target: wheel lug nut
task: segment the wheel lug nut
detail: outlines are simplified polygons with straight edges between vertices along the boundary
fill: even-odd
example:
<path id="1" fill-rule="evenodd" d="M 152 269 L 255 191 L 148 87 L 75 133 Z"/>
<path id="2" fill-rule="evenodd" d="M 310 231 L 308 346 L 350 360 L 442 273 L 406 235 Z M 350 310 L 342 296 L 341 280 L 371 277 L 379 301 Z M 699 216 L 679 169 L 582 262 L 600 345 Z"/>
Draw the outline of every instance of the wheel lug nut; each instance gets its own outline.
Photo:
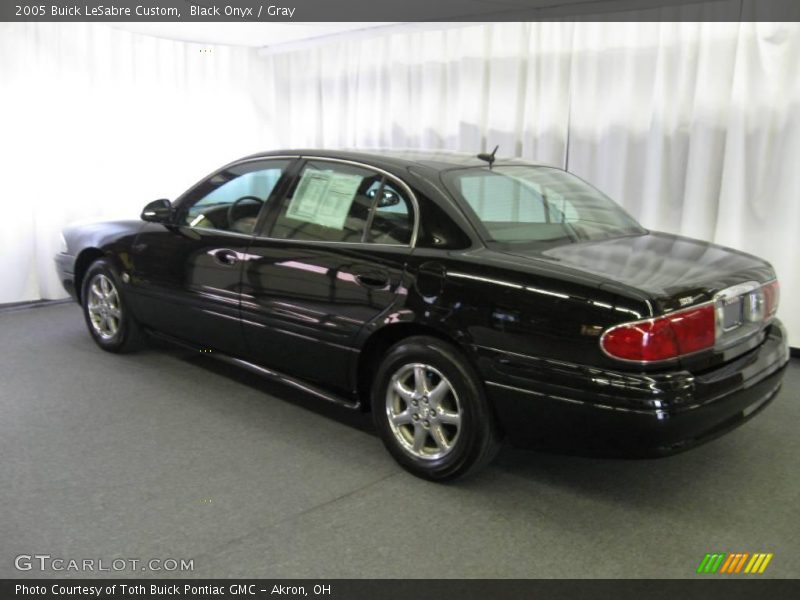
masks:
<path id="1" fill-rule="evenodd" d="M 426 405 L 429 402 L 428 397 L 423 397 L 423 401 Z"/>
<path id="2" fill-rule="evenodd" d="M 425 420 L 424 419 L 423 424 L 425 427 L 429 427 L 430 423 L 428 420 Z"/>
<path id="3" fill-rule="evenodd" d="M 413 417 L 414 420 L 418 420 L 419 418 L 419 414 L 414 412 Z"/>
<path id="4" fill-rule="evenodd" d="M 411 404 L 416 407 L 417 405 L 418 407 L 418 401 L 416 400 L 412 400 Z"/>
<path id="5" fill-rule="evenodd" d="M 433 409 L 430 410 L 430 415 L 431 417 L 435 417 L 436 415 L 436 411 Z"/>

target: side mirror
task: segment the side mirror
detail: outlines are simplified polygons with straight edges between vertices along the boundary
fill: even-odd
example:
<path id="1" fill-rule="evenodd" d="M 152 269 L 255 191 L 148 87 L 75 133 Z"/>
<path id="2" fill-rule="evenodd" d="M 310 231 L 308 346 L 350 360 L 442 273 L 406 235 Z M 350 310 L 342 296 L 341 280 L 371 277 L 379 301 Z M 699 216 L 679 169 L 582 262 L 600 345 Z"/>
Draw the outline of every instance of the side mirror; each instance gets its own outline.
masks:
<path id="1" fill-rule="evenodd" d="M 377 204 L 378 209 L 379 208 L 394 206 L 401 203 L 401 199 L 397 193 L 388 189 L 384 189 L 382 195 Z M 377 195 L 377 188 L 367 191 L 366 196 L 372 199 Z"/>
<path id="2" fill-rule="evenodd" d="M 167 199 L 158 199 L 147 204 L 144 208 L 141 214 L 141 219 L 146 222 L 161 223 L 166 224 L 170 222 L 172 217 L 172 207 L 171 202 Z"/>
<path id="3" fill-rule="evenodd" d="M 401 199 L 398 194 L 390 190 L 384 190 L 383 195 L 378 204 L 378 207 L 381 208 L 395 206 L 401 203 Z"/>

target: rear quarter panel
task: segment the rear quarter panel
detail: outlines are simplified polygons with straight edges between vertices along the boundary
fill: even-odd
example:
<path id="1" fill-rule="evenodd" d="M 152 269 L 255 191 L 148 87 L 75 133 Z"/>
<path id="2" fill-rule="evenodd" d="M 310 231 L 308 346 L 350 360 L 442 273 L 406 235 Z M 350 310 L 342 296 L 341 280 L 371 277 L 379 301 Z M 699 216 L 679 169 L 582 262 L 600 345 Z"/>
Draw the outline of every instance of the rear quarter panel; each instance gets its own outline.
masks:
<path id="1" fill-rule="evenodd" d="M 618 323 L 649 316 L 649 307 L 645 300 L 621 295 L 618 290 L 606 289 L 603 280 L 563 271 L 543 265 L 538 270 L 527 265 L 524 271 L 510 260 L 505 264 L 482 250 L 445 253 L 417 248 L 412 257 L 409 269 L 414 283 L 406 304 L 420 321 L 448 333 L 480 364 L 480 369 L 486 377 L 492 366 L 482 359 L 486 350 L 600 367 L 619 368 L 620 364 L 603 355 L 599 346 L 599 336 L 605 328 Z"/>

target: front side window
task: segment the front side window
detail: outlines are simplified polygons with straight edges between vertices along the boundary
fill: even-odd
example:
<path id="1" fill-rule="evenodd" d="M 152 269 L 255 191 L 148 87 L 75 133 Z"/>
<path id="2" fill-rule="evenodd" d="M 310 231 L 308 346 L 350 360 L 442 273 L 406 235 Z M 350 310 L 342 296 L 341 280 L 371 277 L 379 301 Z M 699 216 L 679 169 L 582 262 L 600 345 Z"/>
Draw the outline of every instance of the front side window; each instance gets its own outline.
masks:
<path id="1" fill-rule="evenodd" d="M 413 218 L 408 200 L 381 174 L 359 166 L 323 161 L 309 161 L 302 170 L 284 202 L 271 233 L 271 238 L 331 242 L 403 244 L 410 244 Z"/>
<path id="2" fill-rule="evenodd" d="M 538 247 L 550 247 L 563 244 L 643 233 L 641 226 L 620 207 L 603 194 L 582 180 L 562 170 L 550 167 L 520 166 L 499 166 L 492 169 L 486 168 L 460 169 L 447 172 L 444 178 L 448 188 L 460 200 L 466 211 L 473 216 L 485 241 L 503 245 L 525 244 Z"/>
<path id="3" fill-rule="evenodd" d="M 260 210 L 268 199 L 289 163 L 286 159 L 238 165 L 215 175 L 198 186 L 191 194 L 195 200 L 190 200 L 187 207 L 180 213 L 179 220 L 181 225 L 198 228 L 228 231 L 249 234 L 253 233 Z"/>

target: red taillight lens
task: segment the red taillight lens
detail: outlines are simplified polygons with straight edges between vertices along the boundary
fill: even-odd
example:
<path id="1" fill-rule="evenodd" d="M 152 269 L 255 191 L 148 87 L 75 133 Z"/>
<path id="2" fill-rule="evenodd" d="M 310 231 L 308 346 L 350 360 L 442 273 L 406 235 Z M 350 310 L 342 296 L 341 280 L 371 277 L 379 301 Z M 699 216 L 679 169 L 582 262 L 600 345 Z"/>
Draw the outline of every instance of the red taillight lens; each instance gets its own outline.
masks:
<path id="1" fill-rule="evenodd" d="M 678 355 L 678 347 L 673 330 L 665 319 L 655 319 L 638 323 L 618 326 L 608 331 L 601 339 L 601 344 L 606 353 L 616 358 L 638 361 L 654 361 L 668 359 Z"/>
<path id="2" fill-rule="evenodd" d="M 670 323 L 678 341 L 679 349 L 679 354 L 687 354 L 711 347 L 715 344 L 716 338 L 715 312 L 712 304 L 681 312 L 665 317 Z"/>
<path id="3" fill-rule="evenodd" d="M 769 319 L 774 316 L 778 309 L 780 294 L 780 289 L 778 281 L 776 280 L 766 284 L 762 288 L 764 296 L 764 311 L 765 319 Z"/>
<path id="4" fill-rule="evenodd" d="M 609 356 L 620 359 L 641 362 L 663 361 L 713 347 L 717 342 L 718 329 L 723 345 L 732 331 L 754 331 L 770 321 L 776 314 L 779 302 L 779 284 L 777 279 L 762 285 L 740 284 L 717 294 L 713 302 L 698 307 L 690 308 L 656 318 L 614 326 L 604 333 L 600 341 L 601 347 Z M 738 314 L 731 315 L 732 324 L 728 325 L 729 317 L 725 311 L 738 310 Z"/>
<path id="5" fill-rule="evenodd" d="M 671 359 L 685 354 L 712 347 L 715 342 L 715 314 L 713 305 L 709 304 L 701 307 L 689 309 L 646 321 L 616 326 L 608 330 L 601 339 L 602 348 L 613 357 L 627 360 L 648 362 Z"/>

